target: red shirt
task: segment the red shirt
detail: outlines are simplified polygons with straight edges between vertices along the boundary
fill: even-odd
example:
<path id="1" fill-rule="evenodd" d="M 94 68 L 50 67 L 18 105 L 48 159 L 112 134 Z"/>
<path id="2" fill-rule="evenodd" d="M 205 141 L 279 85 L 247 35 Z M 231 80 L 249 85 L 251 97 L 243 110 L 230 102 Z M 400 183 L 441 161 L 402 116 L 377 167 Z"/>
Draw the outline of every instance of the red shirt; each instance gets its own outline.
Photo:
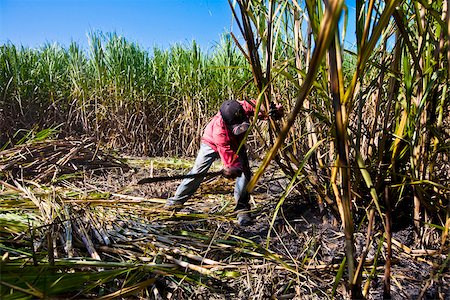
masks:
<path id="1" fill-rule="evenodd" d="M 207 125 L 204 131 L 201 141 L 211 147 L 214 151 L 218 152 L 222 162 L 225 167 L 236 167 L 242 169 L 242 167 L 239 161 L 237 151 L 241 142 L 242 142 L 244 135 L 234 136 L 228 129 L 219 111 Z M 242 106 L 247 116 L 250 117 L 254 115 L 254 107 L 249 103 L 245 101 L 238 101 Z"/>

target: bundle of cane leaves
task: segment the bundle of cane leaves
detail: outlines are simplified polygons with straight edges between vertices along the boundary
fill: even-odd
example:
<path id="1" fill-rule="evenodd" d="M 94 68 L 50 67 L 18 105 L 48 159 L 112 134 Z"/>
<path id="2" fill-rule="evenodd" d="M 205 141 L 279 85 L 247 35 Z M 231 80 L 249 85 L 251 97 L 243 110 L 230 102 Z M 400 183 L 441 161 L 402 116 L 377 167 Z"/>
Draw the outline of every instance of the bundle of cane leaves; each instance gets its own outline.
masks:
<path id="1" fill-rule="evenodd" d="M 54 265 L 42 263 L 37 266 L 21 263 L 11 263 L 2 265 L 2 283 L 0 287 L 0 294 L 3 299 L 29 299 L 59 297 L 69 298 L 74 297 L 83 298 L 102 297 L 102 299 L 113 299 L 122 296 L 132 295 L 146 297 L 158 277 L 152 271 L 157 269 L 170 271 L 170 265 L 155 265 L 148 266 L 123 263 L 113 263 L 77 260 L 57 260 Z"/>
<path id="2" fill-rule="evenodd" d="M 5 230 L 0 245 L 0 252 L 2 256 L 2 278 L 0 292 L 2 299 L 32 298 L 44 298 L 56 296 L 70 297 L 79 296 L 83 297 L 102 296 L 110 299 L 129 294 L 145 296 L 149 293 L 148 288 L 154 288 L 155 276 L 162 274 L 195 283 L 203 276 L 214 278 L 214 274 L 201 266 L 191 265 L 182 258 L 167 256 L 168 263 L 154 263 L 156 252 L 141 252 L 138 247 L 131 246 L 143 239 L 152 242 L 152 235 L 147 235 L 150 222 L 131 220 L 126 216 L 135 210 L 125 207 L 119 207 L 101 209 L 64 204 L 62 198 L 55 192 L 52 197 L 44 198 L 45 194 L 37 188 L 34 194 L 31 187 L 20 186 L 17 182 L 17 192 L 24 198 L 23 202 L 27 204 L 27 208 L 21 207 L 26 217 L 12 214 L 4 214 L 0 220 L 2 226 Z M 31 215 L 36 217 L 38 222 L 30 222 Z"/>
<path id="3" fill-rule="evenodd" d="M 2 296 L 41 298 L 53 296 L 72 296 L 76 295 L 87 297 L 94 295 L 113 298 L 125 295 L 144 295 L 154 288 L 156 277 L 164 278 L 164 282 L 169 286 L 172 281 L 177 285 L 183 283 L 184 292 L 187 296 L 197 286 L 219 286 L 222 279 L 238 277 L 245 266 L 212 259 L 224 257 L 245 257 L 250 260 L 255 259 L 253 264 L 257 265 L 265 256 L 256 250 L 259 246 L 249 241 L 239 242 L 226 235 L 209 232 L 205 229 L 188 231 L 172 231 L 169 227 L 152 223 L 151 219 L 131 217 L 138 205 L 117 207 L 89 207 L 67 210 L 60 215 L 71 218 L 63 222 L 54 221 L 51 235 L 43 231 L 36 231 L 35 241 L 43 241 L 39 247 L 16 250 L 5 246 L 1 248 L 2 252 L 11 253 L 9 259 L 4 259 L 2 271 Z M 71 251 L 82 257 L 66 258 L 71 255 L 60 250 L 64 247 L 67 251 L 70 238 L 73 242 Z M 54 246 L 53 250 L 45 240 L 46 236 Z M 25 269 L 28 275 L 17 278 Z M 71 238 L 68 228 L 73 229 Z M 106 235 L 108 239 L 102 239 L 101 235 Z"/>
<path id="4" fill-rule="evenodd" d="M 63 139 L 65 140 L 49 140 L 26 143 L 0 152 L 0 172 L 7 174 L 12 178 L 32 180 L 38 182 L 53 182 L 64 179 L 70 179 L 70 177 L 76 177 L 84 171 L 100 171 L 110 169 L 119 168 L 125 170 L 129 169 L 128 165 L 111 155 L 104 153 L 92 139 L 74 140 Z"/>

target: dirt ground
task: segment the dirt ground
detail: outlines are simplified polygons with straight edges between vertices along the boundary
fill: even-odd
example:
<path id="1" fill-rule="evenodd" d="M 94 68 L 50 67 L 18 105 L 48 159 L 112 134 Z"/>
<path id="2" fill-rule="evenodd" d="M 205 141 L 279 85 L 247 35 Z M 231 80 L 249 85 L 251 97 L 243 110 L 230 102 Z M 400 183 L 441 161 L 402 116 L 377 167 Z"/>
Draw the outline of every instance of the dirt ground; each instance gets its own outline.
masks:
<path id="1" fill-rule="evenodd" d="M 116 194 L 133 196 L 139 199 L 152 199 L 157 202 L 139 202 L 128 225 L 125 216 L 121 221 L 123 228 L 134 228 L 136 224 L 151 223 L 153 230 L 158 230 L 158 236 L 172 237 L 186 231 L 194 239 L 200 234 L 216 240 L 232 240 L 245 243 L 245 247 L 224 250 L 219 248 L 194 246 L 206 258 L 227 263 L 239 268 L 239 276 L 232 278 L 223 278 L 213 281 L 208 279 L 205 285 L 170 280 L 163 276 L 158 279 L 155 293 L 165 299 L 318 299 L 331 298 L 344 299 L 348 296 L 345 291 L 346 271 L 339 283 L 335 284 L 339 268 L 344 258 L 344 236 L 337 220 L 328 210 L 321 213 L 315 200 L 302 198 L 293 191 L 287 198 L 275 218 L 273 217 L 278 201 L 288 182 L 274 168 L 265 174 L 252 196 L 254 224 L 243 227 L 238 225 L 233 214 L 234 201 L 232 196 L 234 181 L 216 177 L 205 181 L 178 215 L 163 208 L 163 201 L 174 192 L 181 180 L 167 181 L 142 185 L 134 185 L 138 180 L 145 177 L 180 174 L 186 174 L 188 170 L 185 166 L 178 168 L 172 164 L 168 167 L 143 164 L 129 172 L 89 178 L 90 184 L 99 189 L 114 189 Z M 442 266 L 448 254 L 439 254 L 434 250 L 427 252 L 423 249 L 415 249 L 413 229 L 408 226 L 394 233 L 393 262 L 391 273 L 391 299 L 450 299 L 450 277 L 447 266 Z M 364 266 L 362 286 L 367 289 L 367 299 L 383 299 L 384 244 L 380 244 L 381 234 L 375 232 Z M 366 228 L 360 228 L 355 233 L 357 257 L 366 249 Z M 145 230 L 133 239 L 147 239 Z M 115 244 L 125 243 L 123 239 L 115 238 Z M 177 247 L 177 241 L 172 246 Z"/>

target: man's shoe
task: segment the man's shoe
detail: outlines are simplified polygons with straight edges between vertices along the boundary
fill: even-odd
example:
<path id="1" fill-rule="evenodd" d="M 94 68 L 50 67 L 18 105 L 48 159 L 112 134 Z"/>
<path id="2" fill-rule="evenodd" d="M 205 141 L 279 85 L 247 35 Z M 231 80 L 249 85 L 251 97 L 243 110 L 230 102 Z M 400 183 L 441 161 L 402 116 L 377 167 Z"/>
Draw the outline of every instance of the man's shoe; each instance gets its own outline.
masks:
<path id="1" fill-rule="evenodd" d="M 163 208 L 168 210 L 179 211 L 184 207 L 183 203 L 178 202 L 170 199 L 167 199 L 165 204 Z"/>
<path id="2" fill-rule="evenodd" d="M 248 226 L 252 224 L 253 222 L 253 220 L 250 213 L 248 212 L 241 212 L 237 214 L 237 221 L 239 226 Z"/>

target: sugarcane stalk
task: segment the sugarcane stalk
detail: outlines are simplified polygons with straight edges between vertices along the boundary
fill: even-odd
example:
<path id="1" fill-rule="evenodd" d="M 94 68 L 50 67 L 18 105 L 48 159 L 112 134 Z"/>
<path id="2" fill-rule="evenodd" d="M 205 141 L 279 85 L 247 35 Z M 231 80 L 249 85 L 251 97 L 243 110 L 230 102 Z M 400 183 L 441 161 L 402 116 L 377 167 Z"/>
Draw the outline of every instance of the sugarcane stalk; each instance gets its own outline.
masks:
<path id="1" fill-rule="evenodd" d="M 337 203 L 340 207 L 341 216 L 345 237 L 345 250 L 347 261 L 347 266 L 349 278 L 349 284 L 352 298 L 358 298 L 362 295 L 361 290 L 360 280 L 357 276 L 357 283 L 352 282 L 356 272 L 355 259 L 355 254 L 353 233 L 354 229 L 353 220 L 351 212 L 351 177 L 348 159 L 348 138 L 346 132 L 346 116 L 345 105 L 341 102 L 343 91 L 342 77 L 339 75 L 342 71 L 340 64 L 341 60 L 338 35 L 336 33 L 334 41 L 331 43 L 328 50 L 328 55 L 330 90 L 333 104 L 335 123 L 335 128 L 337 151 L 337 166 L 340 172 L 341 181 L 342 187 L 340 192 L 335 197 L 342 200 Z"/>
<path id="2" fill-rule="evenodd" d="M 200 173 L 191 174 L 179 175 L 165 176 L 155 177 L 151 177 L 140 179 L 138 182 L 138 184 L 154 183 L 157 182 L 174 180 L 190 178 L 212 177 L 214 177 L 222 174 L 224 172 L 220 171 L 214 171 L 216 172 Z"/>
<path id="3" fill-rule="evenodd" d="M 385 215 L 386 223 L 385 221 L 386 226 L 386 230 L 385 230 L 387 246 L 386 251 L 386 257 L 384 277 L 383 298 L 386 299 L 391 299 L 390 276 L 391 271 L 392 249 L 392 243 L 391 220 L 391 207 L 389 191 L 389 187 L 387 184 L 385 187 L 385 198 L 386 210 Z"/>

